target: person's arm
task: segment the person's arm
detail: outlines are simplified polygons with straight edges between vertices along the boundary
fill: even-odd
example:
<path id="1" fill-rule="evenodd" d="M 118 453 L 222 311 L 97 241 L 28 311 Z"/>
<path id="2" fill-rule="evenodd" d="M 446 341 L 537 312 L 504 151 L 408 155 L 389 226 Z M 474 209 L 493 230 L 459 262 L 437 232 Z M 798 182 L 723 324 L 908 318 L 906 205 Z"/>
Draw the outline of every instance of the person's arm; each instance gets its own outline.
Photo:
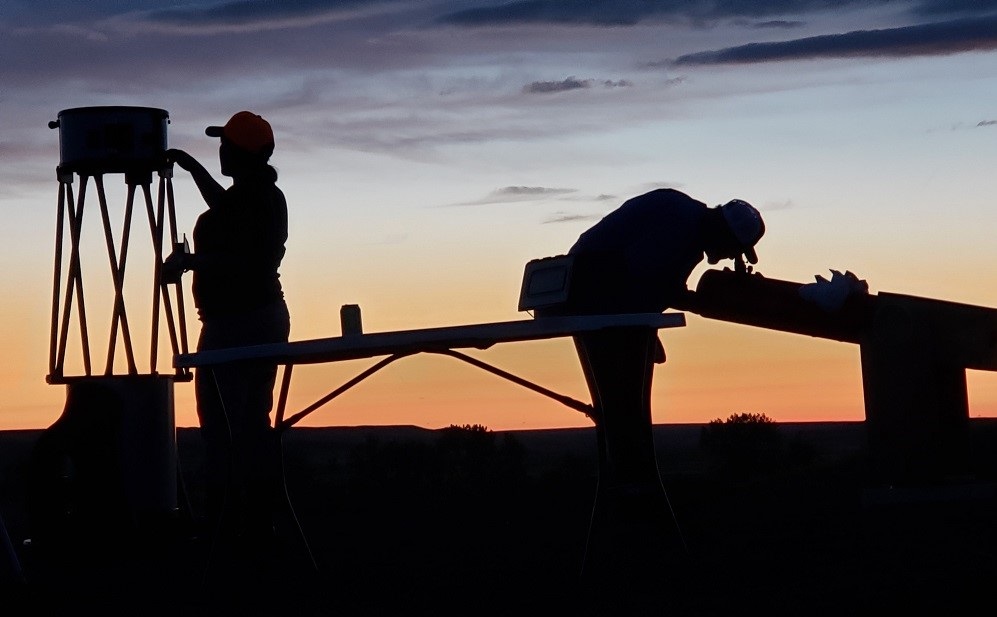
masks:
<path id="1" fill-rule="evenodd" d="M 178 149 L 170 149 L 166 151 L 167 161 L 175 163 L 183 169 L 189 172 L 209 208 L 214 207 L 219 203 L 225 190 L 209 173 L 202 164 L 185 151 Z"/>

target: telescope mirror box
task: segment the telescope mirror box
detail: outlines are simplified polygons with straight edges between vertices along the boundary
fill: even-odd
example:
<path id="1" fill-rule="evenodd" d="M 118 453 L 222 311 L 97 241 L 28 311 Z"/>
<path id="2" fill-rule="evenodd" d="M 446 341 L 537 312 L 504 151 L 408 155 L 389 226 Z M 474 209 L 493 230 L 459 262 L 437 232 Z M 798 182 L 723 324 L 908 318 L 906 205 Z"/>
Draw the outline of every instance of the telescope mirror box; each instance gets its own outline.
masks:
<path id="1" fill-rule="evenodd" d="M 520 294 L 518 310 L 523 311 L 531 310 L 559 305 L 567 301 L 569 292 L 572 266 L 574 258 L 569 254 L 530 260 L 526 265 Z"/>
<path id="2" fill-rule="evenodd" d="M 67 109 L 60 111 L 56 120 L 48 123 L 50 129 L 59 129 L 60 152 L 60 168 L 65 171 L 93 175 L 108 173 L 120 173 L 158 171 L 163 168 L 165 161 L 164 153 L 167 148 L 167 126 L 169 122 L 169 113 L 163 109 L 144 107 L 118 106 L 97 106 Z"/>

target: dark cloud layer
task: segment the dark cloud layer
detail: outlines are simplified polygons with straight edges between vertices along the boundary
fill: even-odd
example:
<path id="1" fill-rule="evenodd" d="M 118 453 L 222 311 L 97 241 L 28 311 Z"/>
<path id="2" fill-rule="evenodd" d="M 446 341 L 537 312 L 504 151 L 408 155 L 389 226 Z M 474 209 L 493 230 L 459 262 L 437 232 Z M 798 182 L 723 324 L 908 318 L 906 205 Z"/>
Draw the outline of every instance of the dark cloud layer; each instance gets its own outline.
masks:
<path id="1" fill-rule="evenodd" d="M 465 26 L 482 26 L 550 23 L 607 26 L 629 26 L 645 21 L 672 21 L 686 23 L 710 23 L 718 20 L 739 17 L 760 18 L 820 10 L 839 9 L 853 5 L 882 4 L 885 0 L 661 0 L 653 2 L 644 0 L 521 0 L 512 2 L 497 2 L 484 6 L 455 11 L 439 18 L 440 22 Z"/>
<path id="2" fill-rule="evenodd" d="M 31 3 L 13 0 L 0 23 L 0 80 L 8 87 L 81 78 L 123 90 L 136 83 L 136 66 L 165 83 L 207 77 L 224 79 L 263 71 L 273 75 L 291 70 L 330 67 L 370 71 L 416 65 L 430 57 L 461 51 L 434 45 L 432 36 L 393 36 L 418 31 L 434 20 L 463 25 L 556 22 L 586 25 L 635 23 L 644 19 L 673 19 L 688 23 L 723 17 L 752 29 L 785 29 L 801 26 L 809 15 L 824 11 L 880 5 L 889 0 L 705 0 L 521 0 L 503 3 L 493 0 L 465 0 L 440 4 L 402 0 L 233 0 L 213 3 L 202 0 L 177 0 L 167 3 L 153 0 Z M 988 50 L 993 18 L 984 18 L 901 29 L 860 32 L 777 43 L 768 43 L 681 56 L 679 63 L 749 62 L 781 58 L 871 54 L 948 53 L 946 46 L 960 52 L 959 44 Z M 936 15 L 997 10 L 997 1 L 943 0 L 892 0 L 892 4 L 914 13 Z M 621 87 L 630 83 L 568 79 L 563 81 L 537 81 L 522 89 L 530 95 L 596 87 Z M 47 23 L 38 20 L 31 8 L 38 4 L 37 14 L 48 15 Z M 441 9 L 452 11 L 439 18 Z"/>
<path id="3" fill-rule="evenodd" d="M 755 27 L 793 27 L 810 14 L 889 5 L 914 16 L 937 18 L 988 14 L 997 10 L 997 0 L 512 0 L 461 0 L 439 4 L 434 22 L 469 27 L 527 24 L 568 24 L 606 26 L 625 26 L 652 21 L 710 25 L 722 20 L 761 20 Z M 385 10 L 400 10 L 420 5 L 430 13 L 435 5 L 404 0 L 234 0 L 216 2 L 201 0 L 87 0 L 60 0 L 41 2 L 22 0 L 6 0 L 4 19 L 10 25 L 86 23 L 104 19 L 119 18 L 187 29 L 241 27 L 264 28 L 300 25 L 311 18 L 329 18 Z"/>
<path id="4" fill-rule="evenodd" d="M 931 17 L 963 15 L 978 15 L 997 10 L 997 1 L 993 0 L 922 0 L 914 2 L 912 12 L 916 15 Z"/>
<path id="5" fill-rule="evenodd" d="M 144 17 L 151 21 L 169 25 L 202 27 L 209 26 L 237 26 L 256 25 L 261 27 L 296 19 L 343 14 L 372 5 L 385 3 L 389 0 L 282 0 L 278 2 L 269 2 L 254 0 L 237 0 L 223 3 L 173 7 L 150 11 Z"/>
<path id="6" fill-rule="evenodd" d="M 709 20 L 740 17 L 761 18 L 768 16 L 801 16 L 809 13 L 889 5 L 916 15 L 937 17 L 986 13 L 997 9 L 997 2 L 989 0 L 543 0 L 462 0 L 439 4 L 446 11 L 436 19 L 441 22 L 474 26 L 525 23 L 567 23 L 613 25 L 631 24 L 653 19 Z M 131 14 L 143 14 L 151 20 L 175 24 L 242 24 L 357 10 L 379 5 L 412 3 L 405 0 L 182 0 L 49 0 L 4 0 L 4 19 L 10 23 L 71 23 Z"/>
<path id="7" fill-rule="evenodd" d="M 88 0 L 84 1 L 74 0 L 3 0 L 2 21 L 18 27 L 42 24 L 88 22 L 136 11 L 153 10 L 163 5 L 162 0 Z M 174 0 L 171 4 L 175 6 L 198 4 L 204 4 L 195 0 Z"/>
<path id="8" fill-rule="evenodd" d="M 563 0 L 559 1 L 437 0 L 113 0 L 32 2 L 9 0 L 0 19 L 0 80 L 7 93 L 17 93 L 17 110 L 5 100 L 6 139 L 18 144 L 30 142 L 35 126 L 43 126 L 58 109 L 91 104 L 134 104 L 169 108 L 178 128 L 219 121 L 236 105 L 268 111 L 338 110 L 305 127 L 286 127 L 302 144 L 316 141 L 366 151 L 413 157 L 453 144 L 475 144 L 498 140 L 532 140 L 608 124 L 595 110 L 603 94 L 638 104 L 661 88 L 683 83 L 682 75 L 637 87 L 609 72 L 637 64 L 647 47 L 627 49 L 628 30 L 592 29 L 551 36 L 547 28 L 524 27 L 490 34 L 471 29 L 477 16 L 494 10 L 496 23 L 552 20 L 581 25 L 619 23 L 666 17 L 689 23 L 708 16 L 728 18 L 738 36 L 783 36 L 822 11 L 877 6 L 888 0 Z M 997 25 L 992 17 L 749 46 L 682 56 L 682 62 L 747 62 L 800 57 L 934 53 L 993 48 Z M 461 81 L 439 77 L 452 66 L 476 67 L 504 61 L 512 49 L 518 55 L 516 67 L 500 77 L 482 79 L 459 96 L 438 97 Z M 996 2 L 891 0 L 897 11 L 938 15 L 995 8 Z M 671 45 L 699 44 L 660 53 L 674 56 L 727 43 L 707 43 L 719 29 L 667 42 Z M 585 59 L 575 64 L 566 53 L 612 50 L 611 65 L 586 68 Z M 557 117 L 557 122 L 536 122 L 531 107 L 537 102 L 581 112 Z M 445 11 L 468 18 L 451 20 L 448 27 L 426 27 Z M 501 122 L 467 123 L 468 114 L 478 111 Z M 408 101 L 418 101 L 416 111 L 408 113 Z M 558 64 L 543 65 L 546 53 Z M 463 68 L 461 80 L 476 68 Z"/>
<path id="9" fill-rule="evenodd" d="M 642 22 L 659 21 L 694 24 L 705 26 L 727 19 L 769 19 L 758 24 L 767 27 L 793 27 L 800 21 L 777 19 L 787 16 L 799 17 L 814 13 L 890 5 L 906 8 L 911 15 L 926 17 L 978 15 L 997 10 L 997 2 L 989 0 L 722 0 L 519 0 L 511 2 L 494 2 L 478 7 L 456 10 L 437 19 L 443 23 L 473 27 L 524 24 L 552 24 L 611 26 L 631 26 Z"/>
<path id="10" fill-rule="evenodd" d="M 757 43 L 684 55 L 672 60 L 673 65 L 703 65 L 744 64 L 765 62 L 827 58 L 870 57 L 901 57 L 951 54 L 972 51 L 989 51 L 997 49 L 997 15 L 890 29 L 854 31 L 842 34 L 818 36 L 779 42 Z"/>
<path id="11" fill-rule="evenodd" d="M 35 0 L 4 0 L 4 18 L 9 23 L 20 25 L 91 22 L 115 18 L 150 21 L 165 24 L 190 26 L 205 25 L 235 25 L 253 23 L 263 24 L 269 22 L 332 13 L 342 13 L 393 1 L 391 0 L 230 0 L 226 1 L 196 0 L 46 0 L 42 3 Z"/>

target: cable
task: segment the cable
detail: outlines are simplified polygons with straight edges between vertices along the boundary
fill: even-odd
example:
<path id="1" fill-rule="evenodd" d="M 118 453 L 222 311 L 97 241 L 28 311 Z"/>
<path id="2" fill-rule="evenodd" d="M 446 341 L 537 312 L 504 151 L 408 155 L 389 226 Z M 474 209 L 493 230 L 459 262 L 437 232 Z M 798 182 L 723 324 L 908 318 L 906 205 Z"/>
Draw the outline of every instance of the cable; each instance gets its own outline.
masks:
<path id="1" fill-rule="evenodd" d="M 282 442 L 283 436 L 283 432 L 276 433 L 280 468 L 280 480 L 285 503 L 295 528 L 302 543 L 310 563 L 314 571 L 318 572 L 319 568 L 302 527 L 294 509 L 287 487 L 284 460 L 284 452 Z"/>

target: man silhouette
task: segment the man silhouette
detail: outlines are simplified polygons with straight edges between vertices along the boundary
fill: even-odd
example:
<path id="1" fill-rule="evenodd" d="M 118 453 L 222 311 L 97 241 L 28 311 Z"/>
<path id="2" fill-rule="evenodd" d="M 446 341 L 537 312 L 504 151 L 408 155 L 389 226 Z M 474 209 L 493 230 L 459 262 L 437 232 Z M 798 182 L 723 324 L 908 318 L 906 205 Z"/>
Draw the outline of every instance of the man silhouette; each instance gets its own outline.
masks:
<path id="1" fill-rule="evenodd" d="M 577 335 L 574 340 L 593 403 L 599 453 L 599 485 L 590 528 L 583 573 L 595 589 L 605 591 L 613 603 L 625 596 L 639 602 L 642 593 L 656 594 L 663 570 L 675 575 L 673 555 L 684 547 L 679 534 L 662 530 L 662 523 L 673 518 L 658 473 L 652 434 L 650 399 L 653 365 L 666 359 L 655 329 L 640 327 L 615 327 Z M 581 235 L 568 253 L 573 258 L 568 300 L 562 304 L 537 311 L 537 316 L 636 313 L 657 313 L 669 308 L 681 308 L 690 300 L 687 279 L 704 258 L 712 265 L 731 258 L 739 271 L 745 268 L 742 257 L 753 264 L 758 262 L 754 247 L 766 230 L 759 212 L 744 200 L 734 200 L 712 208 L 674 189 L 658 189 L 628 200 Z"/>

